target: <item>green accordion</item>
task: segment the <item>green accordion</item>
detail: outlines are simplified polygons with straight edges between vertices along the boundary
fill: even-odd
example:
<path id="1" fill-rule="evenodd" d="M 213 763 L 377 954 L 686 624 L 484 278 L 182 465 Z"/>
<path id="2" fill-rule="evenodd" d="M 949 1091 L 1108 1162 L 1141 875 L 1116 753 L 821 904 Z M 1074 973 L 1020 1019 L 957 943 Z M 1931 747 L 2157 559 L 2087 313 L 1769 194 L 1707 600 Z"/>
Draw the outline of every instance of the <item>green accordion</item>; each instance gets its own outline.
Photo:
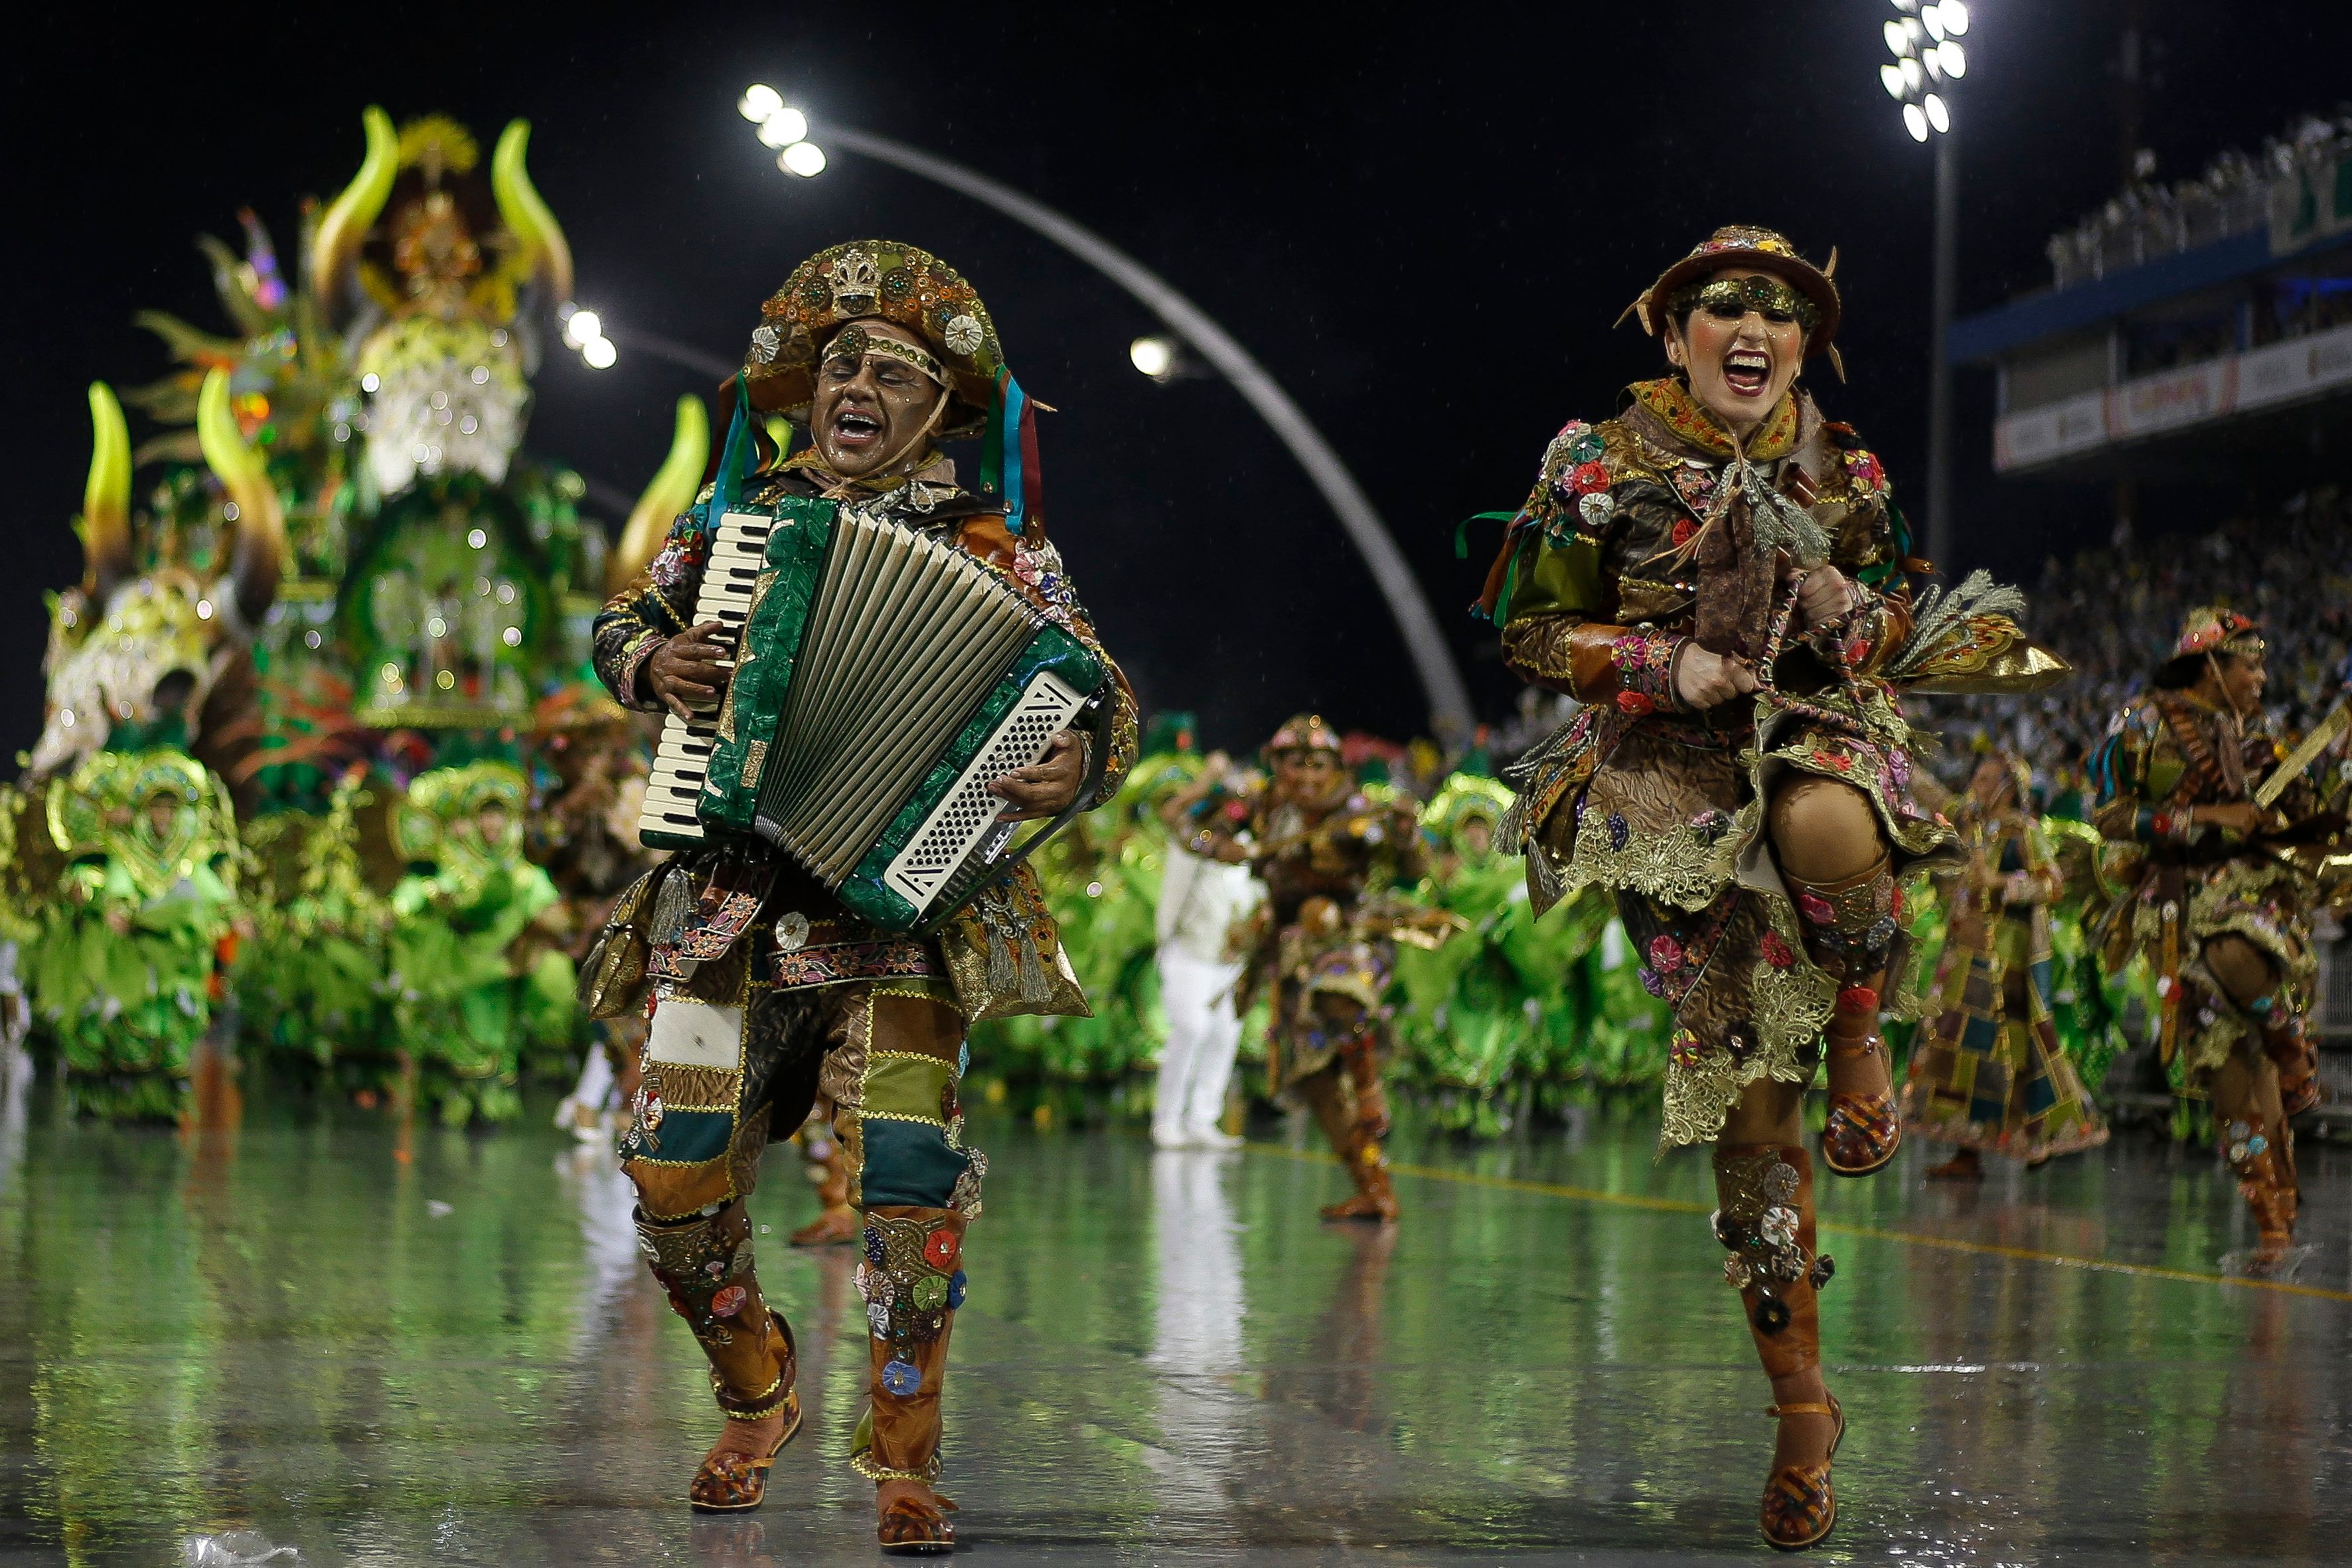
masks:
<path id="1" fill-rule="evenodd" d="M 1108 672 L 1101 659 L 985 564 L 955 545 L 830 500 L 788 497 L 772 508 L 724 511 L 716 526 L 695 621 L 719 620 L 738 637 L 726 695 L 713 715 L 667 719 L 639 831 L 647 846 L 677 849 L 730 838 L 764 840 L 789 854 L 866 922 L 894 932 L 937 925 L 1045 835 L 1036 834 L 1008 859 L 1013 830 L 989 784 L 1040 758 L 1054 736 L 1089 711 L 1107 711 Z"/>

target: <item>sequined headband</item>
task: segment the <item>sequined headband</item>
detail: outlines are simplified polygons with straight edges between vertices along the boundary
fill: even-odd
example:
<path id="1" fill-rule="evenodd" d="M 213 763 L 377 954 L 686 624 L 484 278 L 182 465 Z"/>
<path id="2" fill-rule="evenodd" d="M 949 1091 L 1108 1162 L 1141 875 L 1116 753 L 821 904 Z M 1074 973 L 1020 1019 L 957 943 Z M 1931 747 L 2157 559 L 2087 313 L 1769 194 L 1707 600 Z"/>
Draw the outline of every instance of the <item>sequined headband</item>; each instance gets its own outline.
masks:
<path id="1" fill-rule="evenodd" d="M 862 326 L 853 322 L 837 334 L 824 350 L 822 358 L 826 363 L 839 359 L 861 360 L 870 353 L 898 359 L 944 387 L 947 382 L 940 362 L 922 349 L 896 340 L 870 333 Z"/>
<path id="2" fill-rule="evenodd" d="M 1667 301 L 1668 316 L 1679 321 L 1698 308 L 1734 320 L 1752 310 L 1770 318 L 1795 319 L 1810 335 L 1818 326 L 1822 316 L 1818 305 L 1780 279 L 1768 275 L 1754 275 L 1742 278 L 1720 278 L 1678 289 Z"/>

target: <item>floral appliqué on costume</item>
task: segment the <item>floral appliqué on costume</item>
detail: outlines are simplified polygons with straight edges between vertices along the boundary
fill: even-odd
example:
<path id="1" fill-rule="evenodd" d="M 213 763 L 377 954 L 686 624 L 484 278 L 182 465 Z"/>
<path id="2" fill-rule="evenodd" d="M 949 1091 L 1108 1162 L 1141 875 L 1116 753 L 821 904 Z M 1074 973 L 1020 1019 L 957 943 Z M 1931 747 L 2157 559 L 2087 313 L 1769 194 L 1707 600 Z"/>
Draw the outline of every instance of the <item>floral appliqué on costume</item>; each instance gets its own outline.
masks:
<path id="1" fill-rule="evenodd" d="M 1047 541 L 1033 544 L 1024 542 L 1015 546 L 1011 570 L 1013 575 L 1041 601 L 1046 618 L 1068 630 L 1076 631 L 1077 600 L 1067 580 L 1057 548 Z"/>

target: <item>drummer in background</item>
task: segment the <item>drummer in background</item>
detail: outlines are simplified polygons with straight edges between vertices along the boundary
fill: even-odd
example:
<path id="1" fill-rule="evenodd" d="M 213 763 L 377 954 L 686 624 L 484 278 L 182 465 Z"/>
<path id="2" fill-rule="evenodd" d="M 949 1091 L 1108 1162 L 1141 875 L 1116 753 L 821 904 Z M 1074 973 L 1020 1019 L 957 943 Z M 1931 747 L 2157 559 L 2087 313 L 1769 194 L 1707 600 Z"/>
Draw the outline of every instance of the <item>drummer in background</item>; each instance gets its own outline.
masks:
<path id="1" fill-rule="evenodd" d="M 864 924 L 783 855 L 740 842 L 682 852 L 623 896 L 589 981 L 591 1008 L 602 1016 L 653 1003 L 653 1038 L 621 1162 L 636 1186 L 640 1247 L 705 1352 L 725 1425 L 688 1488 L 696 1510 L 726 1512 L 759 1507 L 774 1457 L 800 1426 L 793 1334 L 758 1283 L 745 1205 L 765 1142 L 791 1135 L 820 1092 L 832 1102 L 867 1260 L 857 1274 L 870 1324 L 870 1411 L 853 1438 L 852 1466 L 877 1485 L 877 1538 L 887 1552 L 950 1551 L 950 1502 L 932 1489 L 940 1471 L 940 1394 L 953 1317 L 968 1289 L 961 1251 L 966 1223 L 978 1215 L 985 1158 L 964 1142 L 958 1098 L 967 1023 L 984 1016 L 1082 1013 L 1085 1006 L 1039 889 L 1025 868 L 983 895 L 935 936 L 887 934 Z M 740 376 L 746 416 L 783 415 L 810 444 L 788 458 L 769 452 L 740 503 L 755 508 L 791 497 L 832 499 L 967 551 L 1100 657 L 1102 648 L 1032 504 L 965 487 L 940 446 L 1019 407 L 987 310 L 960 274 L 923 251 L 879 240 L 837 245 L 803 262 L 764 305 Z M 646 572 L 609 603 L 594 628 L 596 668 L 617 700 L 644 711 L 708 712 L 719 699 L 727 654 L 717 622 L 688 626 L 712 543 L 712 520 L 698 510 L 680 518 Z M 1134 700 L 1118 679 L 1107 757 L 1089 756 L 1090 740 L 1066 730 L 1039 760 L 992 785 L 1019 818 L 1108 800 L 1135 757 Z M 1007 435 L 1034 479 L 1034 444 L 1025 423 Z"/>

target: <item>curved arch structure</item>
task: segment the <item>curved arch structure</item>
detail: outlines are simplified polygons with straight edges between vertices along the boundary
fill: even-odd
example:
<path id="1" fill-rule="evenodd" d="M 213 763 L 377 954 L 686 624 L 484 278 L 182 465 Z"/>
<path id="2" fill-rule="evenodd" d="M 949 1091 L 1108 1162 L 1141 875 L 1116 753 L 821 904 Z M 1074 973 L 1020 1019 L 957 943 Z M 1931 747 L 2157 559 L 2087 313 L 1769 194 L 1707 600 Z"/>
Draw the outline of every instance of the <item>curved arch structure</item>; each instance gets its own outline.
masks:
<path id="1" fill-rule="evenodd" d="M 1468 743 L 1475 724 L 1466 685 L 1425 595 L 1379 513 L 1339 456 L 1286 392 L 1231 334 L 1186 297 L 1132 257 L 1055 209 L 971 169 L 886 138 L 828 125 L 822 141 L 940 184 L 1012 217 L 1090 265 L 1140 302 L 1223 375 L 1277 436 L 1324 497 L 1373 576 L 1413 662 L 1427 700 L 1433 731 L 1451 747 Z"/>

